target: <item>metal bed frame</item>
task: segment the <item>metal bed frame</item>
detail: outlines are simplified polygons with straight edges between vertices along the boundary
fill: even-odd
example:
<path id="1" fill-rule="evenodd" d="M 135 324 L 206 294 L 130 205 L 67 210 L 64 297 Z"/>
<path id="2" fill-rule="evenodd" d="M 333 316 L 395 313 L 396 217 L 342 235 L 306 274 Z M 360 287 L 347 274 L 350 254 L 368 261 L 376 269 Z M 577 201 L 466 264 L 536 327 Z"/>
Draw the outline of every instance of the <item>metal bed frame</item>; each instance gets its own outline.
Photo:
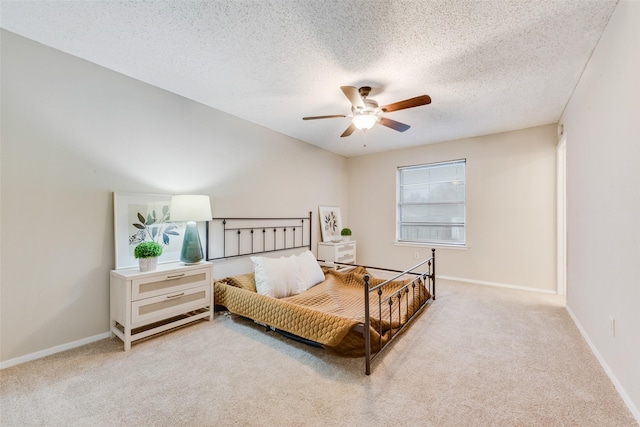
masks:
<path id="1" fill-rule="evenodd" d="M 367 269 L 385 271 L 397 274 L 382 283 L 372 287 L 369 283 L 370 275 L 364 275 L 364 323 L 357 328 L 357 332 L 362 333 L 365 341 L 365 375 L 371 375 L 371 362 L 426 308 L 436 297 L 435 258 L 435 249 L 432 249 L 432 256 L 404 271 L 377 267 L 361 266 Z M 214 218 L 207 223 L 206 231 L 207 241 L 206 259 L 210 261 L 221 260 L 293 249 L 305 248 L 312 249 L 311 241 L 312 213 L 310 210 L 308 217 L 260 218 Z M 398 304 L 398 319 L 400 326 L 395 332 L 391 330 L 391 335 L 386 343 L 382 343 L 382 319 L 378 318 L 380 340 L 378 344 L 378 350 L 373 353 L 370 333 L 371 317 L 371 295 L 377 295 L 378 312 L 381 316 L 383 304 L 388 304 L 390 315 L 389 322 L 393 321 L 393 305 Z M 390 295 L 383 297 L 383 286 L 406 275 L 418 276 Z M 402 308 L 404 303 L 405 313 L 409 312 L 409 293 L 414 299 L 422 302 L 412 315 L 402 322 Z M 268 325 L 263 325 L 269 330 L 275 331 L 295 340 L 311 345 L 320 346 L 319 344 L 283 331 Z M 216 254 L 210 254 L 211 236 L 216 233 L 219 246 Z M 332 264 L 348 267 L 356 267 L 360 265 L 337 263 Z M 425 288 L 429 291 L 430 297 L 425 299 Z M 415 272 L 421 267 L 426 269 L 421 272 Z M 308 241 L 304 238 L 307 231 Z"/>

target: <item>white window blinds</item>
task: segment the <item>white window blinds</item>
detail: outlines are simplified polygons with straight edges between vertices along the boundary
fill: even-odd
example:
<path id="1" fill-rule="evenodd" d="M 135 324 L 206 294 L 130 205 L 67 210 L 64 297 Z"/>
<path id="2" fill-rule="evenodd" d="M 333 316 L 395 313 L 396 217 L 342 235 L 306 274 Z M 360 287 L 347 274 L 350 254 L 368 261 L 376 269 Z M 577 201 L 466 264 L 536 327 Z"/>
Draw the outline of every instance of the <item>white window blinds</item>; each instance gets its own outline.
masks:
<path id="1" fill-rule="evenodd" d="M 411 242 L 465 245 L 466 209 L 466 160 L 455 161 L 398 168 L 398 174 L 397 237 L 398 241 Z"/>

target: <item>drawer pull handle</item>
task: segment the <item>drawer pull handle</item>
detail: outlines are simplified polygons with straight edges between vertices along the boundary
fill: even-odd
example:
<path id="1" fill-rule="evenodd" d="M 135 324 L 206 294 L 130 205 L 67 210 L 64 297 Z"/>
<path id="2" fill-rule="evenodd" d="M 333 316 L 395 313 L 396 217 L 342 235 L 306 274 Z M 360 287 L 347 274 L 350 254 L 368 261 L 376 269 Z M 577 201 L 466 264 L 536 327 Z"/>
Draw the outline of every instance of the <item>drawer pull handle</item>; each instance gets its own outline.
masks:
<path id="1" fill-rule="evenodd" d="M 169 295 L 165 298 L 170 299 L 182 296 L 186 293 L 182 292 L 181 293 L 174 295 Z"/>
<path id="2" fill-rule="evenodd" d="M 182 274 L 172 275 L 167 276 L 168 279 L 183 277 L 186 274 L 184 273 L 180 273 Z"/>

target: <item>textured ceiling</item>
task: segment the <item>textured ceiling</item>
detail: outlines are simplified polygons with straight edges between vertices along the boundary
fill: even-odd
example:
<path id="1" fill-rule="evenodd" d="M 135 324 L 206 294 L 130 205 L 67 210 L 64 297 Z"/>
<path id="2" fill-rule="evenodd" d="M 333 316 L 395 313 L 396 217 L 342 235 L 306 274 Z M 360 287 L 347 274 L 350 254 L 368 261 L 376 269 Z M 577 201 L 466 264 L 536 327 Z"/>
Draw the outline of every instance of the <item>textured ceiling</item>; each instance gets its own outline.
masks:
<path id="1" fill-rule="evenodd" d="M 345 0 L 105 1 L 2 1 L 0 5 L 0 25 L 7 30 L 298 139 L 348 157 L 399 148 L 530 127 L 557 122 L 585 66 L 616 5 L 618 0 L 479 0 L 403 1 Z M 350 113 L 350 104 L 338 87 L 372 85 L 370 97 L 382 105 L 424 94 L 432 96 L 431 105 L 389 113 L 385 116 L 412 126 L 403 134 L 379 125 L 366 132 L 357 131 L 347 139 L 339 137 L 349 124 L 349 118 L 303 121 L 302 116 Z"/>

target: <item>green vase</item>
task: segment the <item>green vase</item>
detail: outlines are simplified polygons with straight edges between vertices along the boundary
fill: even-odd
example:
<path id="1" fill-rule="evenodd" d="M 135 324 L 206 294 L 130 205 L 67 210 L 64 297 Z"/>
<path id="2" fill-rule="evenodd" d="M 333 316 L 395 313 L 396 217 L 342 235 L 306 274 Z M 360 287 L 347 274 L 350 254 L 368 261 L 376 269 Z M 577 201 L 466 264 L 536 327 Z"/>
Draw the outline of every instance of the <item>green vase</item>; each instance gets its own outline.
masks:
<path id="1" fill-rule="evenodd" d="M 185 230 L 185 231 L 180 260 L 186 264 L 197 264 L 201 262 L 204 257 L 198 230 L 195 222 L 189 221 Z"/>

